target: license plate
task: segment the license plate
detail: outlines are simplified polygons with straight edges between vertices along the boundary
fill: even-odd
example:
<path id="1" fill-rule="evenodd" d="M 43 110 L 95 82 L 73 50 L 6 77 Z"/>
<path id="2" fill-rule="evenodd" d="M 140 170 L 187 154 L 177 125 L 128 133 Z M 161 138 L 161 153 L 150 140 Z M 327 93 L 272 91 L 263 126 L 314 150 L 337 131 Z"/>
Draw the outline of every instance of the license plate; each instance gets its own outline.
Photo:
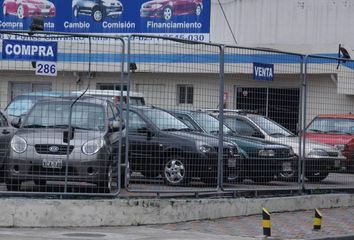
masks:
<path id="1" fill-rule="evenodd" d="M 231 168 L 235 168 L 236 167 L 237 159 L 233 158 L 232 159 L 228 159 L 228 167 Z"/>
<path id="2" fill-rule="evenodd" d="M 62 168 L 62 160 L 60 159 L 53 159 L 49 160 L 47 159 L 43 159 L 42 163 L 42 167 L 45 168 Z"/>
<path id="3" fill-rule="evenodd" d="M 290 162 L 284 162 L 282 165 L 282 170 L 288 172 L 292 171 L 292 167 Z"/>
<path id="4" fill-rule="evenodd" d="M 340 160 L 338 159 L 339 160 L 335 160 L 335 165 L 334 163 L 335 167 L 340 167 Z"/>

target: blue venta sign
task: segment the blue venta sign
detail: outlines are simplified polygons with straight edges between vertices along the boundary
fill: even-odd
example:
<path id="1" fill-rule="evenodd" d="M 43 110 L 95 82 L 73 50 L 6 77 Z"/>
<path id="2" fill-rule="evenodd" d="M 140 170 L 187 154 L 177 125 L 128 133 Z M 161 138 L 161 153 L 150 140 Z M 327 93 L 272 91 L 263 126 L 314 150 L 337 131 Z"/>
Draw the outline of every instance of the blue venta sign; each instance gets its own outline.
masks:
<path id="1" fill-rule="evenodd" d="M 274 65 L 272 64 L 257 63 L 253 63 L 253 79 L 257 80 L 272 81 L 273 81 L 274 75 Z"/>
<path id="2" fill-rule="evenodd" d="M 3 40 L 2 51 L 2 59 L 22 61 L 26 60 L 31 61 L 49 61 L 53 62 L 57 61 L 57 42 L 49 42 L 31 41 L 9 40 Z"/>

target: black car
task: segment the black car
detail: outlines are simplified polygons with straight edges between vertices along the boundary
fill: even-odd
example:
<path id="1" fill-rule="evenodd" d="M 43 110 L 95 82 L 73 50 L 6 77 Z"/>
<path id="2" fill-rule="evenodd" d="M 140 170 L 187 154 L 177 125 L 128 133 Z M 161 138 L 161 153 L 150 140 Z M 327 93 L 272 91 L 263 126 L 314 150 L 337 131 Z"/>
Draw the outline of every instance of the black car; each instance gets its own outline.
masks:
<path id="1" fill-rule="evenodd" d="M 268 182 L 274 179 L 275 176 L 281 177 L 284 180 L 292 180 L 296 179 L 298 164 L 297 165 L 298 160 L 291 147 L 285 145 L 250 137 L 240 136 L 226 126 L 224 124 L 223 128 L 224 140 L 237 144 L 241 150 L 240 153 L 244 158 L 241 170 L 243 178 L 249 178 L 256 182 Z M 219 121 L 215 118 L 203 112 L 199 111 L 175 110 L 169 110 L 169 112 L 182 121 L 192 129 L 202 132 L 219 136 Z"/>
<path id="2" fill-rule="evenodd" d="M 83 14 L 92 16 L 93 20 L 97 22 L 101 22 L 106 16 L 108 16 L 112 18 L 117 18 L 122 14 L 123 10 L 123 6 L 121 2 L 117 0 L 73 0 L 72 5 L 72 9 L 74 17 L 78 17 L 79 14 Z"/>
<path id="3" fill-rule="evenodd" d="M 112 190 L 113 179 L 117 174 L 119 155 L 119 142 L 123 135 L 122 126 L 117 109 L 111 101 L 92 98 L 86 98 L 76 101 L 72 98 L 66 99 L 57 98 L 38 101 L 32 108 L 21 123 L 21 119 L 14 119 L 13 123 L 17 122 L 19 129 L 12 138 L 8 155 L 5 164 L 7 172 L 5 180 L 8 191 L 19 191 L 22 182 L 31 180 L 41 186 L 46 185 L 48 181 L 82 185 L 90 184 L 96 186 L 86 186 L 96 191 L 107 193 Z M 72 111 L 70 124 L 70 107 L 73 103 Z"/>
<path id="4" fill-rule="evenodd" d="M 183 185 L 188 183 L 194 178 L 198 178 L 205 183 L 210 183 L 214 184 L 217 178 L 218 164 L 218 139 L 214 137 L 201 133 L 195 132 L 189 128 L 182 122 L 164 110 L 148 107 L 133 107 L 131 106 L 129 110 L 129 117 L 127 118 L 127 112 L 122 112 L 126 119 L 127 129 L 126 127 L 129 147 L 129 165 L 132 172 L 140 172 L 146 177 L 153 177 L 162 176 L 166 184 L 171 185 Z M 237 178 L 241 159 L 236 145 L 229 142 L 223 142 L 223 157 L 225 164 L 224 169 L 227 173 L 228 178 Z"/>

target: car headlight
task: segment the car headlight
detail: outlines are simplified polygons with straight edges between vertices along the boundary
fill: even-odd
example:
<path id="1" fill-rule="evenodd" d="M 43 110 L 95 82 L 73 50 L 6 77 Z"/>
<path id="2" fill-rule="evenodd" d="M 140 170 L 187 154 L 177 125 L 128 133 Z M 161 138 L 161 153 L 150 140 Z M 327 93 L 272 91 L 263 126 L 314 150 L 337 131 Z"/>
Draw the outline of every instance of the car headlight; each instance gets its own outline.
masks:
<path id="1" fill-rule="evenodd" d="M 155 9 L 159 9 L 158 8 L 162 7 L 162 4 L 153 4 L 152 3 L 151 8 Z"/>
<path id="2" fill-rule="evenodd" d="M 208 153 L 213 151 L 213 147 L 212 147 L 206 143 L 202 141 L 197 141 L 196 143 L 196 147 L 200 152 L 204 153 Z"/>
<path id="3" fill-rule="evenodd" d="M 16 135 L 14 135 L 11 141 L 11 144 L 10 144 L 13 151 L 15 151 L 17 153 L 22 153 L 26 151 L 27 147 L 27 143 L 25 139 Z"/>
<path id="4" fill-rule="evenodd" d="M 329 156 L 327 152 L 325 150 L 321 149 L 313 149 L 309 152 L 308 156 L 321 156 L 321 157 L 325 156 Z"/>
<path id="5" fill-rule="evenodd" d="M 345 145 L 343 144 L 337 144 L 339 145 L 334 145 L 334 146 L 337 150 L 342 151 L 345 149 Z"/>
<path id="6" fill-rule="evenodd" d="M 98 138 L 96 139 L 90 140 L 86 142 L 86 143 L 82 145 L 82 152 L 87 155 L 92 155 L 97 153 L 104 145 L 104 140 L 102 138 Z"/>
<path id="7" fill-rule="evenodd" d="M 270 149 L 269 150 L 263 149 L 264 150 L 260 150 L 258 153 L 259 156 L 264 157 L 274 157 L 275 155 L 275 151 Z"/>
<path id="8" fill-rule="evenodd" d="M 32 8 L 30 9 L 36 8 L 36 5 L 29 3 L 25 4 L 29 7 L 27 8 Z"/>

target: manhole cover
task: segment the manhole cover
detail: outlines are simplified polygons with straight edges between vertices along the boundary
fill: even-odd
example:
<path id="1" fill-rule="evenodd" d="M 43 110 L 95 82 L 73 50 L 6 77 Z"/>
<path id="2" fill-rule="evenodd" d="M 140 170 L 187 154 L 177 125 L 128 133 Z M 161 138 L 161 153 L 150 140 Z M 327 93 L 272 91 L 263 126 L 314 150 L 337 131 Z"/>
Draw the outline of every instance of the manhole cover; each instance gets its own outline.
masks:
<path id="1" fill-rule="evenodd" d="M 63 234 L 64 236 L 73 237 L 85 237 L 85 238 L 87 237 L 92 238 L 103 237 L 107 236 L 105 234 L 93 233 L 66 233 L 68 234 Z"/>

